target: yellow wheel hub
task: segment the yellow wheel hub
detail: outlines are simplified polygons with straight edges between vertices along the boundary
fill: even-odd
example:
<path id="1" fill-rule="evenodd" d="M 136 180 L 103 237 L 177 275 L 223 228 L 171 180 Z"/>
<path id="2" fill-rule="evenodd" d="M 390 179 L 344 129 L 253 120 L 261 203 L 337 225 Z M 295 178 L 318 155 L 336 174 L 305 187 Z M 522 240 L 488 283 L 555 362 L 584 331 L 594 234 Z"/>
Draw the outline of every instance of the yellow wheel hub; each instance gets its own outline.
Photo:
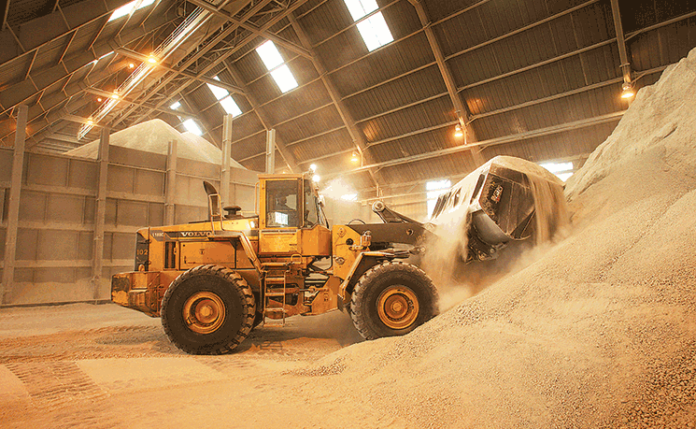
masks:
<path id="1" fill-rule="evenodd" d="M 188 328 L 192 331 L 201 334 L 208 334 L 214 332 L 224 323 L 226 315 L 224 303 L 220 297 L 214 293 L 205 291 L 207 292 L 198 292 L 187 299 L 183 307 L 183 318 Z"/>
<path id="2" fill-rule="evenodd" d="M 415 322 L 419 313 L 419 306 L 416 294 L 408 287 L 399 285 L 395 285 L 389 287 L 381 293 L 377 300 L 377 307 L 380 320 L 389 328 L 398 330 L 407 328 Z"/>

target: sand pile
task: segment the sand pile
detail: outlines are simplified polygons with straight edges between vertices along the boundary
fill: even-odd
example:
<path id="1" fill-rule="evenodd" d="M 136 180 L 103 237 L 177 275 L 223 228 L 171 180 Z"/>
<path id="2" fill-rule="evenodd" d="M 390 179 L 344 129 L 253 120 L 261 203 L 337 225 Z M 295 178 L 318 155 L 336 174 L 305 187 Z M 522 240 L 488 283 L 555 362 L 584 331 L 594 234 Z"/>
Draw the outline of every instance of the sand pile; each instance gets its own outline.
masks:
<path id="1" fill-rule="evenodd" d="M 696 419 L 696 117 L 696 50 L 678 64 L 666 70 L 658 83 L 642 90 L 610 138 L 598 148 L 567 188 L 575 231 L 561 243 L 527 256 L 534 261 L 406 336 L 362 343 L 327 357 L 316 366 L 312 375 L 329 374 L 337 390 L 368 398 L 373 407 L 386 414 L 403 417 L 415 427 L 499 428 L 642 427 L 694 428 Z"/>
<path id="2" fill-rule="evenodd" d="M 115 133 L 110 136 L 111 145 L 167 155 L 169 142 L 173 140 L 178 140 L 177 152 L 179 157 L 192 160 L 216 164 L 221 164 L 221 150 L 203 138 L 189 132 L 181 133 L 160 119 L 155 119 L 136 125 Z M 67 152 L 66 155 L 94 159 L 98 158 L 99 140 L 95 140 L 80 147 Z M 231 159 L 231 166 L 243 168 L 240 164 Z"/>

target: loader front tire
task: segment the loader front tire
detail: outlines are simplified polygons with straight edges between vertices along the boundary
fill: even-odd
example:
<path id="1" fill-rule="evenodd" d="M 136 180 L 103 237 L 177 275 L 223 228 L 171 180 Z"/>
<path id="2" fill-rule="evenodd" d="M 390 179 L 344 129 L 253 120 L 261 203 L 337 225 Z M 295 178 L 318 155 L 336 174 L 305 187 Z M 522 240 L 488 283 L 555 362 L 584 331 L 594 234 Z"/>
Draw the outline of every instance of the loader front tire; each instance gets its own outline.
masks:
<path id="1" fill-rule="evenodd" d="M 425 272 L 413 265 L 403 262 L 386 261 L 371 268 L 363 274 L 354 288 L 351 299 L 349 312 L 356 328 L 363 337 L 369 340 L 382 337 L 403 335 L 412 331 L 438 314 L 438 293 L 432 281 Z"/>
<path id="2" fill-rule="evenodd" d="M 173 281 L 165 293 L 162 302 L 161 317 L 165 332 L 175 346 L 189 354 L 214 355 L 228 353 L 238 346 L 248 335 L 252 328 L 256 308 L 254 296 L 247 282 L 238 274 L 228 268 L 212 265 L 203 265 L 184 272 Z"/>

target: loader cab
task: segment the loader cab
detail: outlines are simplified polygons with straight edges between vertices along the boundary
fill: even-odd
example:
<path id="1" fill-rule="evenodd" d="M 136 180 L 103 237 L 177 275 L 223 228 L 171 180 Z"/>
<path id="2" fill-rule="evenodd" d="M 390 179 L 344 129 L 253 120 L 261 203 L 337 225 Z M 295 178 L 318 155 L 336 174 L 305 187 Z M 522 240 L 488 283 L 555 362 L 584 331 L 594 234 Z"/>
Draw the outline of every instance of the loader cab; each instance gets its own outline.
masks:
<path id="1" fill-rule="evenodd" d="M 315 186 L 307 176 L 300 174 L 284 175 L 263 175 L 259 176 L 260 193 L 259 198 L 260 241 L 259 254 L 285 254 L 318 255 L 329 252 L 330 240 L 330 233 L 326 219 L 323 213 Z M 308 245 L 311 239 L 320 240 L 313 246 Z"/>

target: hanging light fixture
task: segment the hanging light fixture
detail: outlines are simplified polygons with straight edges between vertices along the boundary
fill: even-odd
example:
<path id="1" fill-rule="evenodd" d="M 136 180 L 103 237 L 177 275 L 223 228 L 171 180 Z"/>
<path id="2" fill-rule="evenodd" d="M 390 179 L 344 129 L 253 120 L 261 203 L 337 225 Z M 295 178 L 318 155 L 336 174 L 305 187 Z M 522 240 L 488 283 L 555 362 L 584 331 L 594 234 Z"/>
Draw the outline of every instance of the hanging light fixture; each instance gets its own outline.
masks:
<path id="1" fill-rule="evenodd" d="M 355 163 L 359 162 L 359 158 L 358 153 L 354 151 L 355 152 L 352 152 L 351 160 L 354 164 Z"/>
<path id="2" fill-rule="evenodd" d="M 629 82 L 625 82 L 622 87 L 622 91 L 621 98 L 627 100 L 632 98 L 635 96 L 635 92 L 633 88 L 633 85 Z"/>
<path id="3" fill-rule="evenodd" d="M 458 123 L 455 128 L 455 137 L 460 138 L 464 136 L 463 130 L 462 129 L 460 125 Z"/>

